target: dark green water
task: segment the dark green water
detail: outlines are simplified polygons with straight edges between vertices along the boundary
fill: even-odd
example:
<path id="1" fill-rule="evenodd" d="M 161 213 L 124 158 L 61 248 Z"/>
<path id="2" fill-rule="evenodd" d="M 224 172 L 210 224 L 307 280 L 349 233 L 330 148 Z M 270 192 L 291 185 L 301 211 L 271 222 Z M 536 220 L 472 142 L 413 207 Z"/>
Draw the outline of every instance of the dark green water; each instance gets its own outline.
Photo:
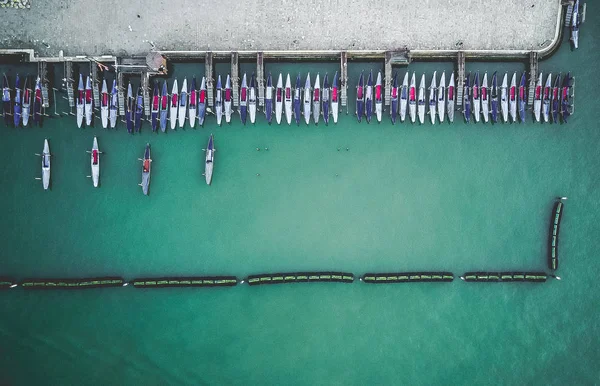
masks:
<path id="1" fill-rule="evenodd" d="M 147 123 L 142 135 L 128 136 L 122 123 L 118 130 L 76 129 L 75 118 L 47 119 L 43 129 L 0 128 L 0 200 L 2 253 L 0 274 L 15 277 L 75 277 L 118 274 L 130 279 L 139 276 L 227 274 L 243 277 L 252 273 L 304 270 L 342 270 L 360 274 L 371 271 L 448 270 L 458 276 L 468 270 L 542 270 L 546 269 L 547 235 L 553 197 L 568 195 L 562 226 L 560 280 L 541 284 L 427 284 L 372 286 L 364 284 L 304 284 L 258 288 L 138 290 L 131 288 L 65 292 L 26 292 L 20 289 L 0 292 L 0 384 L 37 384 L 414 384 L 596 384 L 600 378 L 598 274 L 599 227 L 598 175 L 600 135 L 594 95 L 599 86 L 595 69 L 600 56 L 595 39 L 599 31 L 590 12 L 576 53 L 563 46 L 557 54 L 540 65 L 544 73 L 570 70 L 576 76 L 576 112 L 567 125 L 532 124 L 516 125 L 426 125 L 357 124 L 352 115 L 341 117 L 338 125 L 267 126 L 261 116 L 257 125 L 243 127 L 236 118 L 231 126 L 216 127 L 212 116 L 203 127 L 152 135 Z M 39 181 L 39 153 L 46 137 L 51 140 L 53 191 L 44 192 Z M 154 162 L 150 197 L 143 197 L 138 185 L 144 143 L 151 142 Z M 203 183 L 202 151 L 211 132 L 218 150 L 212 187 Z M 267 71 L 297 73 L 335 71 L 336 63 L 268 64 Z M 89 149 L 96 134 L 102 151 L 101 189 L 94 189 L 89 178 Z M 467 70 L 523 70 L 524 63 L 469 63 Z M 203 65 L 181 64 L 171 74 L 179 78 L 204 73 Z M 451 70 L 451 64 L 412 63 L 409 71 Z M 379 63 L 353 63 L 349 65 L 352 86 L 361 69 L 379 69 Z M 9 76 L 35 70 L 4 66 Z M 226 77 L 227 65 L 221 64 L 215 70 Z M 64 110 L 65 102 L 60 98 L 58 111 Z M 251 73 L 251 63 L 241 67 Z"/>

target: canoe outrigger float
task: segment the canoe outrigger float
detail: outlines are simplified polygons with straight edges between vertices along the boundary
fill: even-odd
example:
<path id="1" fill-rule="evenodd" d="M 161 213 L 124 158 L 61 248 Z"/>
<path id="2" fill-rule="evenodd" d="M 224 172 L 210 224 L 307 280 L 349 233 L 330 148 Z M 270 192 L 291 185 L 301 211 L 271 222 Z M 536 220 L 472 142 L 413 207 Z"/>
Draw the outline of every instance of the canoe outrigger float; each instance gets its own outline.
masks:
<path id="1" fill-rule="evenodd" d="M 449 83 L 447 91 L 447 109 L 448 119 L 451 124 L 454 120 L 455 100 L 456 96 L 455 87 L 454 73 L 452 72 Z"/>
<path id="2" fill-rule="evenodd" d="M 22 91 L 20 88 L 20 79 L 17 73 L 15 84 L 15 94 L 14 103 L 13 122 L 15 127 L 19 127 L 21 123 L 22 100 Z"/>
<path id="3" fill-rule="evenodd" d="M 99 186 L 100 165 L 99 156 L 102 152 L 99 151 L 97 139 L 95 136 L 93 140 L 93 145 L 91 151 L 86 151 L 90 154 L 91 160 L 91 172 L 92 174 L 87 177 L 92 178 L 94 188 Z"/>
<path id="4" fill-rule="evenodd" d="M 367 123 L 371 123 L 370 122 L 372 118 L 373 106 L 373 82 L 372 69 L 369 74 L 365 91 L 365 115 Z"/>
<path id="5" fill-rule="evenodd" d="M 131 83 L 129 83 L 128 86 L 127 96 L 125 110 L 126 125 L 128 133 L 133 134 L 134 123 L 133 122 L 134 117 L 133 117 L 135 106 L 135 97 L 134 99 Z"/>
<path id="6" fill-rule="evenodd" d="M 516 77 L 516 72 L 514 72 L 511 80 L 511 84 L 509 90 L 509 105 L 511 118 L 513 123 L 517 121 L 517 100 Z"/>
<path id="7" fill-rule="evenodd" d="M 44 190 L 48 190 L 50 186 L 50 173 L 51 163 L 50 159 L 51 155 L 49 147 L 49 144 L 47 139 L 44 140 L 44 145 L 42 154 L 35 154 L 41 157 L 42 174 L 42 178 L 35 178 L 38 180 L 42 180 Z"/>
<path id="8" fill-rule="evenodd" d="M 491 96 L 490 101 L 491 99 L 491 119 L 493 123 L 496 123 L 498 118 L 498 106 L 499 108 L 498 101 L 498 93 L 497 78 L 497 74 L 495 71 L 492 77 L 492 83 L 490 91 Z"/>
<path id="9" fill-rule="evenodd" d="M 8 125 L 11 123 L 11 103 L 12 103 L 11 99 L 10 90 L 7 77 L 4 73 L 3 80 L 3 91 L 2 95 L 3 111 L 3 115 L 5 124 Z"/>
<path id="10" fill-rule="evenodd" d="M 107 129 L 108 125 L 109 105 L 109 97 L 107 85 L 105 79 L 103 79 L 101 93 L 100 103 L 101 117 L 101 121 L 103 128 Z"/>
<path id="11" fill-rule="evenodd" d="M 310 77 L 310 73 L 308 73 L 306 78 L 305 85 L 303 92 L 304 97 L 303 98 L 303 110 L 304 114 L 305 122 L 308 125 L 310 121 L 311 107 L 311 90 Z"/>
<path id="12" fill-rule="evenodd" d="M 391 95 L 391 102 L 390 117 L 393 125 L 394 124 L 395 124 L 397 119 L 398 113 L 398 94 L 399 90 L 397 76 L 399 75 L 395 71 L 392 82 Z"/>
<path id="13" fill-rule="evenodd" d="M 290 124 L 291 126 L 292 118 L 292 91 L 290 77 L 289 73 L 288 72 L 286 79 L 284 95 L 284 103 L 286 120 L 289 126 Z"/>
<path id="14" fill-rule="evenodd" d="M 250 123 L 255 124 L 257 105 L 257 100 L 256 83 L 255 74 L 253 73 L 251 77 L 250 85 L 248 91 L 248 110 L 250 119 Z"/>
<path id="15" fill-rule="evenodd" d="M 411 77 L 410 86 L 408 90 L 408 107 L 410 118 L 412 123 L 415 123 L 416 119 L 417 103 L 417 97 L 416 82 L 415 73 L 414 71 Z M 405 88 L 403 83 L 401 95 L 401 118 L 402 116 L 402 111 L 403 97 L 404 97 L 403 93 Z M 406 74 L 405 79 L 406 81 Z"/>
<path id="16" fill-rule="evenodd" d="M 550 73 L 547 78 L 543 91 L 542 106 L 542 115 L 545 123 L 549 122 L 550 118 L 551 99 L 552 95 L 552 74 Z"/>
<path id="17" fill-rule="evenodd" d="M 321 96 L 320 79 L 319 74 L 317 74 L 313 91 L 313 96 L 312 100 L 313 108 L 313 119 L 316 125 L 318 125 L 320 117 L 321 103 Z"/>
<path id="18" fill-rule="evenodd" d="M 424 123 L 425 113 L 425 76 L 423 73 L 420 82 L 418 91 L 417 104 L 417 108 L 420 125 Z"/>
<path id="19" fill-rule="evenodd" d="M 80 73 L 78 87 L 78 92 L 76 100 L 76 114 L 77 124 L 78 128 L 81 128 L 83 123 L 85 104 L 85 90 L 82 76 Z"/>
<path id="20" fill-rule="evenodd" d="M 212 133 L 209 138 L 208 143 L 206 149 L 201 149 L 206 152 L 205 161 L 205 170 L 204 174 L 207 185 L 211 184 L 213 172 L 214 164 L 214 154 L 216 150 L 214 147 L 214 139 Z"/>
<path id="21" fill-rule="evenodd" d="M 283 87 L 282 74 L 280 73 L 278 78 L 275 95 L 275 115 L 276 121 L 278 125 L 282 122 L 281 121 L 283 110 L 283 106 L 284 92 Z"/>
<path id="22" fill-rule="evenodd" d="M 187 78 L 184 78 L 179 96 L 178 117 L 178 122 L 179 128 L 184 128 L 186 116 L 187 105 L 188 99 L 187 82 Z"/>
<path id="23" fill-rule="evenodd" d="M 139 158 L 137 159 L 142 162 L 142 182 L 138 185 L 142 187 L 143 194 L 147 196 L 149 193 L 149 189 L 151 173 L 151 164 L 152 162 L 150 149 L 150 145 L 148 142 L 146 145 L 143 159 Z"/>
<path id="24" fill-rule="evenodd" d="M 222 88 L 221 77 L 219 74 L 216 88 L 215 101 L 215 114 L 218 127 L 219 126 L 221 126 L 223 114 L 223 95 Z M 245 123 L 245 113 L 244 115 L 244 125 Z M 231 110 L 230 112 L 230 117 L 231 115 Z M 231 90 L 231 88 L 228 89 Z"/>
<path id="25" fill-rule="evenodd" d="M 200 89 L 198 95 L 198 105 L 197 109 L 198 113 L 198 125 L 203 126 L 205 120 L 207 105 L 207 98 L 206 77 L 202 77 Z M 231 98 L 230 101 L 231 103 Z M 230 114 L 231 116 L 231 111 Z"/>
<path id="26" fill-rule="evenodd" d="M 526 114 L 525 112 L 526 108 L 526 88 L 525 90 L 526 84 L 526 75 L 523 71 L 522 76 L 520 82 L 518 95 L 519 113 L 521 122 L 523 123 L 525 122 Z"/>
<path id="27" fill-rule="evenodd" d="M 361 122 L 362 118 L 364 114 L 364 74 L 362 71 L 357 86 L 356 109 L 356 114 L 358 122 Z"/>
<path id="28" fill-rule="evenodd" d="M 230 123 L 232 114 L 232 110 L 233 94 L 231 84 L 230 75 L 228 74 L 226 79 L 225 92 L 224 103 L 224 107 L 225 119 L 227 123 Z"/>
<path id="29" fill-rule="evenodd" d="M 480 92 L 479 75 L 479 71 L 477 71 L 475 75 L 474 83 L 472 89 L 473 111 L 475 122 L 479 122 L 480 118 L 481 108 L 481 97 Z"/>
<path id="30" fill-rule="evenodd" d="M 471 94 L 470 79 L 471 75 L 470 73 L 466 76 L 465 80 L 464 89 L 464 94 L 463 92 L 464 98 L 463 102 L 464 106 L 464 114 L 465 120 L 468 124 L 470 122 L 471 108 Z"/>
<path id="31" fill-rule="evenodd" d="M 534 104 L 533 108 L 534 116 L 536 122 L 540 122 L 541 109 L 543 92 L 542 85 L 543 78 L 543 74 L 544 73 L 540 72 L 535 88 L 534 95 Z"/>
<path id="32" fill-rule="evenodd" d="M 296 80 L 296 85 L 294 91 L 293 104 L 294 112 L 294 116 L 296 124 L 299 125 L 300 123 L 301 117 L 301 78 L 300 73 L 299 73 Z"/>
<path id="33" fill-rule="evenodd" d="M 109 116 L 110 124 L 111 128 L 115 128 L 116 127 L 118 111 L 118 92 L 116 78 L 113 82 L 110 99 Z"/>
<path id="34" fill-rule="evenodd" d="M 446 93 L 445 70 L 440 79 L 440 83 L 438 87 L 437 100 L 437 107 L 440 123 L 444 122 L 446 105 L 445 104 Z"/>
<path id="35" fill-rule="evenodd" d="M 89 76 L 86 77 L 85 98 L 85 109 L 86 126 L 91 126 L 93 118 L 93 104 L 92 85 L 91 80 Z"/>
<path id="36" fill-rule="evenodd" d="M 196 122 L 197 116 L 198 94 L 196 88 L 196 80 L 195 75 L 192 79 L 190 92 L 189 95 L 189 104 L 188 115 L 190 128 L 194 128 Z"/>
<path id="37" fill-rule="evenodd" d="M 143 112 L 144 107 L 142 87 L 138 87 L 136 100 L 135 121 L 135 131 L 140 133 L 141 129 L 141 119 Z"/>
<path id="38" fill-rule="evenodd" d="M 329 86 L 328 76 L 327 72 L 324 78 L 322 94 L 322 102 L 323 118 L 326 125 L 328 125 L 329 121 L 330 109 L 330 102 L 331 90 Z"/>
<path id="39" fill-rule="evenodd" d="M 160 110 L 160 101 L 161 95 L 160 97 L 159 90 L 158 81 L 155 81 L 153 92 L 151 110 L 151 122 L 152 132 L 156 132 L 158 128 L 158 117 Z"/>
<path id="40" fill-rule="evenodd" d="M 332 86 L 331 95 L 331 100 L 332 118 L 334 123 L 337 123 L 338 119 L 339 110 L 339 106 L 338 83 L 338 72 L 336 71 L 334 75 Z"/>
<path id="41" fill-rule="evenodd" d="M 436 79 L 437 75 L 437 71 L 434 71 L 434 73 L 430 84 L 429 93 L 429 99 L 428 101 L 429 111 L 428 111 L 432 125 L 435 124 L 436 120 L 436 111 L 437 97 L 436 99 L 437 86 Z"/>
<path id="42" fill-rule="evenodd" d="M 488 123 L 489 117 L 489 96 L 487 72 L 485 72 L 484 75 L 480 91 L 481 97 L 481 101 L 482 113 L 484 122 Z"/>
<path id="43" fill-rule="evenodd" d="M 270 72 L 267 78 L 265 90 L 265 116 L 268 124 L 271 124 L 272 119 L 273 107 L 273 95 L 272 76 Z"/>
<path id="44" fill-rule="evenodd" d="M 246 123 L 248 107 L 248 91 L 246 73 L 244 73 L 242 80 L 240 92 L 240 99 L 239 103 L 240 109 L 239 108 L 240 113 L 240 117 L 243 125 L 247 124 Z"/>
<path id="45" fill-rule="evenodd" d="M 163 134 L 166 130 L 168 118 L 168 113 L 169 107 L 167 82 L 166 79 L 163 83 L 161 92 L 160 103 L 160 128 Z"/>
<path id="46" fill-rule="evenodd" d="M 177 115 L 179 103 L 178 98 L 179 97 L 177 79 L 175 79 L 173 84 L 171 96 L 170 111 L 170 126 L 172 130 L 176 129 L 177 121 Z"/>

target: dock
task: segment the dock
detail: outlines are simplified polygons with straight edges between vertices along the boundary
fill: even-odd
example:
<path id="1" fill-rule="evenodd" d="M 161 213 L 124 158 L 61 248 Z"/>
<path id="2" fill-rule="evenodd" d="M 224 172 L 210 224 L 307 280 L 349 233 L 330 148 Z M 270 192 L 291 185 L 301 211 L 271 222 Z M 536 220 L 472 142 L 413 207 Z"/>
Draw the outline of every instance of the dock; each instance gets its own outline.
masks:
<path id="1" fill-rule="evenodd" d="M 537 52 L 530 52 L 529 65 L 529 77 L 530 77 L 529 81 L 528 100 L 527 105 L 532 106 L 534 101 L 535 91 L 536 84 L 538 76 L 538 56 Z"/>
<path id="2" fill-rule="evenodd" d="M 72 71 L 72 61 L 66 60 L 64 66 L 64 77 L 66 81 L 67 95 L 68 100 L 71 111 L 75 107 L 74 92 L 74 81 Z"/>
<path id="3" fill-rule="evenodd" d="M 264 60 L 262 52 L 257 52 L 257 64 L 256 77 L 258 92 L 258 106 L 263 108 L 264 104 L 265 95 L 264 82 Z"/>
<path id="4" fill-rule="evenodd" d="M 49 108 L 49 97 L 48 93 L 49 83 L 47 71 L 47 63 L 44 61 L 39 61 L 38 64 L 38 75 L 41 81 L 41 88 L 43 104 L 42 105 L 43 108 Z"/>
<path id="5" fill-rule="evenodd" d="M 212 108 L 214 104 L 214 96 L 213 73 L 213 57 L 212 52 L 208 51 L 205 56 L 205 75 L 206 79 L 207 97 L 207 105 Z"/>
<path id="6" fill-rule="evenodd" d="M 348 59 L 346 50 L 340 53 L 340 84 L 339 86 L 341 95 L 340 96 L 340 103 L 342 107 L 346 107 L 348 111 L 347 100 L 347 85 L 348 81 L 347 68 L 347 59 Z"/>
<path id="7" fill-rule="evenodd" d="M 237 52 L 232 52 L 231 55 L 231 76 L 230 74 L 232 91 L 233 106 L 238 108 L 239 104 L 239 61 L 238 63 L 239 57 Z"/>
<path id="8" fill-rule="evenodd" d="M 97 109 L 100 105 L 100 97 L 99 88 L 100 82 L 98 78 L 98 67 L 95 62 L 91 61 L 90 62 L 90 68 L 92 87 L 93 98 L 94 102 L 94 105 Z"/>
<path id="9" fill-rule="evenodd" d="M 455 104 L 459 107 L 463 105 L 464 90 L 465 80 L 465 55 L 463 51 L 459 51 L 457 54 L 457 74 L 456 91 L 456 95 L 457 95 Z"/>

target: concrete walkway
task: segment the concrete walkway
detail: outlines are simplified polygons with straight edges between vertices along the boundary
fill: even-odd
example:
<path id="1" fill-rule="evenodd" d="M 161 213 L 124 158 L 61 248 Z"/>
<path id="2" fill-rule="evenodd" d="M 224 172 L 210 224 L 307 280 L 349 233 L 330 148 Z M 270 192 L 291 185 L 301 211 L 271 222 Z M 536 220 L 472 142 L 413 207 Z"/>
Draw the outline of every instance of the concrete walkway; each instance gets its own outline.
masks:
<path id="1" fill-rule="evenodd" d="M 0 9 L 0 16 L 3 32 L 0 36 L 0 48 L 32 48 L 43 55 L 54 56 L 63 48 L 65 55 L 140 54 L 150 51 L 152 42 L 161 50 L 350 49 L 395 49 L 407 46 L 412 49 L 454 49 L 462 42 L 462 49 L 539 49 L 550 42 L 554 37 L 560 0 L 402 0 L 390 2 L 378 0 L 306 0 L 301 2 L 284 0 L 223 0 L 219 1 L 199 0 L 133 0 L 129 1 L 99 0 L 33 0 L 29 10 L 13 9 Z"/>

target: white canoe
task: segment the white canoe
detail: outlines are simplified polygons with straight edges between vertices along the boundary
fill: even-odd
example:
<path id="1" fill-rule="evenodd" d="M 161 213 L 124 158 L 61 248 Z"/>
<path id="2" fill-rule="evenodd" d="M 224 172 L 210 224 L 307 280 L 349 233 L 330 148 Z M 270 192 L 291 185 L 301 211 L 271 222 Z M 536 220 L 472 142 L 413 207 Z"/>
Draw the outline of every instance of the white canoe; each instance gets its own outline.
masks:
<path id="1" fill-rule="evenodd" d="M 285 110 L 286 122 L 287 120 L 288 125 L 291 125 L 292 119 L 292 93 L 290 77 L 289 73 L 288 73 L 286 78 L 284 98 Z"/>
<path id="2" fill-rule="evenodd" d="M 375 108 L 376 118 L 379 123 L 381 122 L 382 118 L 382 109 L 383 111 L 382 104 L 382 85 L 381 72 L 379 71 L 377 76 L 375 88 Z"/>
<path id="3" fill-rule="evenodd" d="M 170 126 L 173 131 L 176 127 L 177 123 L 177 114 L 178 110 L 179 102 L 178 86 L 177 79 L 175 79 L 173 84 L 171 96 L 170 111 Z"/>
<path id="4" fill-rule="evenodd" d="M 448 120 L 452 123 L 454 119 L 455 104 L 456 92 L 454 76 L 454 73 L 452 73 L 450 79 L 447 91 L 447 108 Z"/>
<path id="5" fill-rule="evenodd" d="M 488 123 L 489 115 L 489 93 L 487 76 L 487 72 L 485 72 L 484 75 L 482 82 L 480 91 L 481 95 L 481 105 L 483 118 L 484 122 Z"/>
<path id="6" fill-rule="evenodd" d="M 505 73 L 500 89 L 500 100 L 501 110 L 504 123 L 508 123 L 508 90 L 507 77 L 507 73 Z"/>
<path id="7" fill-rule="evenodd" d="M 98 148 L 98 142 L 96 136 L 93 140 L 93 145 L 91 151 L 89 151 L 91 159 L 91 176 L 93 183 L 93 187 L 98 187 L 99 183 L 100 167 L 100 162 L 99 158 L 101 153 Z"/>
<path id="8" fill-rule="evenodd" d="M 408 91 L 408 106 L 410 118 L 412 123 L 415 123 L 416 119 L 417 103 L 417 93 L 416 86 L 415 73 L 413 72 L 411 79 L 410 85 Z M 402 104 L 402 99 L 401 102 Z"/>
<path id="9" fill-rule="evenodd" d="M 103 128 L 107 128 L 108 126 L 109 104 L 109 96 L 106 83 L 106 80 L 103 80 L 102 85 L 100 106 L 101 114 L 101 120 Z"/>
<path id="10" fill-rule="evenodd" d="M 331 106 L 332 118 L 334 123 L 337 123 L 338 119 L 339 109 L 338 83 L 338 74 L 337 71 L 334 75 L 331 92 Z"/>
<path id="11" fill-rule="evenodd" d="M 434 73 L 431 82 L 429 92 L 429 109 L 430 119 L 432 124 L 435 124 L 436 120 L 436 112 L 437 96 L 436 98 L 437 86 L 436 79 L 437 75 L 437 71 L 434 71 Z"/>
<path id="12" fill-rule="evenodd" d="M 118 92 L 116 84 L 116 80 L 117 79 L 113 80 L 113 84 L 110 97 L 110 108 L 109 117 L 111 129 L 116 127 L 118 110 Z"/>
<path id="13" fill-rule="evenodd" d="M 85 91 L 82 74 L 80 74 L 78 87 L 78 91 L 76 99 L 76 116 L 78 128 L 82 128 L 84 116 L 85 96 Z"/>
<path id="14" fill-rule="evenodd" d="M 311 107 L 311 92 L 310 77 L 310 73 L 308 73 L 307 76 L 304 89 L 304 94 L 303 103 L 304 109 L 303 109 L 305 121 L 307 125 L 308 125 L 310 121 Z"/>
<path id="15" fill-rule="evenodd" d="M 512 77 L 509 92 L 509 102 L 510 114 L 513 122 L 517 122 L 517 99 L 516 76 L 516 72 L 515 72 Z"/>
<path id="16" fill-rule="evenodd" d="M 92 86 L 90 77 L 89 76 L 86 78 L 85 99 L 85 111 L 86 123 L 87 127 L 92 125 L 93 113 L 93 103 Z"/>
<path id="17" fill-rule="evenodd" d="M 217 124 L 219 127 L 222 123 L 223 111 L 223 93 L 221 80 L 221 76 L 219 74 L 218 78 L 216 91 L 215 96 L 215 113 Z M 231 108 L 230 106 L 229 119 L 231 118 Z M 226 117 L 226 122 L 229 122 Z M 230 104 L 231 106 L 231 101 Z"/>
<path id="18" fill-rule="evenodd" d="M 229 74 L 228 74 L 226 79 L 225 92 L 224 107 L 225 119 L 227 123 L 230 123 L 231 119 L 232 111 L 232 106 L 233 94 L 231 86 L 231 79 Z"/>
<path id="19" fill-rule="evenodd" d="M 403 123 L 405 121 L 407 109 L 409 91 L 408 76 L 408 72 L 406 72 L 404 76 L 403 82 L 400 91 L 400 119 Z M 413 82 L 414 78 L 414 72 L 411 81 L 411 85 L 415 86 Z M 411 117 L 413 116 L 412 110 L 410 113 Z M 411 120 L 414 122 L 414 119 Z"/>
<path id="20" fill-rule="evenodd" d="M 48 140 L 45 138 L 44 143 L 43 151 L 41 155 L 42 175 L 42 181 L 44 190 L 48 190 L 50 183 L 50 172 L 51 164 L 50 157 L 51 157 Z"/>
<path id="21" fill-rule="evenodd" d="M 542 89 L 543 73 L 540 72 L 538 80 L 535 87 L 534 98 L 534 114 L 536 122 L 540 122 L 541 107 L 542 101 L 542 97 L 543 93 Z"/>
<path id="22" fill-rule="evenodd" d="M 257 103 L 257 99 L 255 75 L 252 75 L 250 86 L 248 90 L 248 110 L 250 122 L 254 124 L 256 119 Z"/>
<path id="23" fill-rule="evenodd" d="M 444 122 L 445 114 L 445 108 L 446 108 L 445 104 L 446 96 L 445 75 L 445 71 L 444 70 L 440 79 L 440 84 L 438 85 L 437 102 L 437 109 L 440 122 L 440 123 Z"/>
<path id="24" fill-rule="evenodd" d="M 550 108 L 552 91 L 552 87 L 551 80 L 552 82 L 552 77 L 551 73 L 550 73 L 547 78 L 543 93 L 543 105 L 542 110 L 544 122 L 549 122 L 550 116 Z"/>
<path id="25" fill-rule="evenodd" d="M 275 116 L 277 124 L 281 123 L 282 114 L 283 110 L 283 105 L 284 93 L 282 79 L 282 75 L 280 72 L 278 79 L 276 88 L 275 105 Z"/>
<path id="26" fill-rule="evenodd" d="M 214 154 L 216 150 L 214 147 L 214 138 L 211 133 L 207 146 L 205 150 L 206 154 L 205 159 L 205 172 L 204 174 L 207 185 L 211 184 L 213 172 L 214 164 Z"/>
<path id="27" fill-rule="evenodd" d="M 419 121 L 422 125 L 424 123 L 425 113 L 425 76 L 423 73 L 419 85 L 417 102 L 418 112 Z"/>
<path id="28" fill-rule="evenodd" d="M 320 118 L 321 102 L 321 94 L 320 79 L 319 74 L 317 74 L 313 91 L 313 119 L 316 125 L 317 124 L 318 124 Z"/>
<path id="29" fill-rule="evenodd" d="M 194 128 L 197 118 L 196 113 L 197 115 L 198 95 L 199 91 L 196 88 L 196 81 L 195 76 L 192 81 L 192 88 L 189 93 L 188 100 L 189 107 L 188 112 L 189 124 L 191 128 Z"/>
<path id="30" fill-rule="evenodd" d="M 187 80 L 185 77 L 181 89 L 179 97 L 178 116 L 178 123 L 180 128 L 183 128 L 185 123 L 187 106 L 188 99 L 187 84 Z"/>
<path id="31" fill-rule="evenodd" d="M 473 113 L 475 122 L 479 122 L 480 118 L 481 110 L 481 89 L 479 79 L 479 72 L 477 72 L 475 78 L 472 88 Z"/>

